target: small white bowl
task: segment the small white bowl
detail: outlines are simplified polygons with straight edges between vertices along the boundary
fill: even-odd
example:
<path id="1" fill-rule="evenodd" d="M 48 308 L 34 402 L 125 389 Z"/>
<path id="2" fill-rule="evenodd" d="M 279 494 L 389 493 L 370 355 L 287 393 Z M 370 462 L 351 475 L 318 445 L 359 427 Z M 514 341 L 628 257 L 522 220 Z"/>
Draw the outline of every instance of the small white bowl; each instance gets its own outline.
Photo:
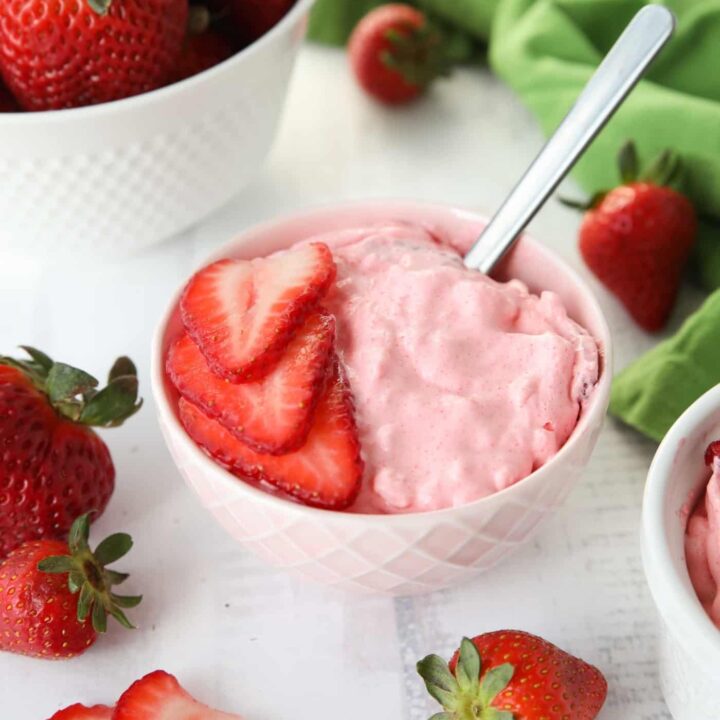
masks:
<path id="1" fill-rule="evenodd" d="M 274 138 L 292 69 L 304 32 L 306 16 L 313 0 L 299 0 L 286 16 L 260 39 L 219 65 L 173 85 L 130 98 L 94 106 L 59 111 L 0 114 L 0 249 L 35 253 L 76 252 L 124 253 L 166 238 L 195 223 L 236 194 L 259 170 Z"/>
<path id="2" fill-rule="evenodd" d="M 604 359 L 600 381 L 573 434 L 554 458 L 527 478 L 498 493 L 463 506 L 424 513 L 389 515 L 370 515 L 336 512 L 312 508 L 278 498 L 239 480 L 210 459 L 186 434 L 176 415 L 176 394 L 164 372 L 166 350 L 182 330 L 176 307 L 182 287 L 176 293 L 158 327 L 153 343 L 152 384 L 162 430 L 175 462 L 203 503 L 238 541 L 273 564 L 294 570 L 314 580 L 351 590 L 396 595 L 423 593 L 459 583 L 491 567 L 528 539 L 543 519 L 552 514 L 563 502 L 591 455 L 607 409 L 611 379 L 609 330 L 598 304 L 580 278 L 552 253 L 528 238 L 523 238 L 500 273 L 501 278 L 518 277 L 535 292 L 550 288 L 560 295 L 571 315 L 591 332 L 598 341 Z M 360 225 L 392 221 L 411 221 L 433 227 L 442 226 L 459 245 L 467 245 L 484 225 L 483 217 L 446 206 L 406 202 L 373 202 L 320 210 L 254 227 L 208 258 L 207 262 L 229 256 L 251 258 L 267 254 L 317 234 Z"/>
<path id="3" fill-rule="evenodd" d="M 706 485 L 709 474 L 704 462 L 704 454 L 709 442 L 720 438 L 720 384 L 700 398 L 677 420 L 665 437 L 657 451 L 648 474 L 643 504 L 642 531 L 643 560 L 646 577 L 660 618 L 661 632 L 659 654 L 660 678 L 665 699 L 675 720 L 718 720 L 720 716 L 720 631 L 709 618 L 696 595 L 689 576 L 684 551 L 684 539 L 688 516 Z"/>

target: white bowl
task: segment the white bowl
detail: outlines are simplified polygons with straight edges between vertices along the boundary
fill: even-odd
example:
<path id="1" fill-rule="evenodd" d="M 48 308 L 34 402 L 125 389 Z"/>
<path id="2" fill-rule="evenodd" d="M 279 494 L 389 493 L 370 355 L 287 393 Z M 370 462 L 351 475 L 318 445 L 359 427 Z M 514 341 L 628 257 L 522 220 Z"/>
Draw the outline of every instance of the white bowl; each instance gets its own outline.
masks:
<path id="1" fill-rule="evenodd" d="M 297 0 L 296 4 L 272 30 L 233 57 L 200 74 L 167 87 L 123 100 L 90 107 L 48 112 L 0 114 L 0 248 L 28 252 L 125 252 L 162 240 L 193 224 L 235 195 L 258 171 L 273 141 L 295 58 L 305 30 L 306 16 L 313 0 Z"/>
<path id="2" fill-rule="evenodd" d="M 660 618 L 661 633 L 659 655 L 661 683 L 666 701 L 675 720 L 718 720 L 720 716 L 720 631 L 712 622 L 699 601 L 692 585 L 687 568 L 684 549 L 684 536 L 689 513 L 702 492 L 709 475 L 704 459 L 705 450 L 711 441 L 720 438 L 720 384 L 702 396 L 677 420 L 660 445 L 649 471 L 643 503 L 642 538 L 645 574 Z"/>
<path id="3" fill-rule="evenodd" d="M 187 481 L 220 523 L 241 543 L 274 564 L 296 571 L 311 579 L 350 590 L 396 595 L 420 593 L 446 587 L 467 579 L 494 565 L 531 536 L 542 520 L 552 514 L 564 500 L 588 460 L 605 416 L 611 380 L 609 331 L 601 311 L 588 288 L 562 261 L 527 237 L 517 247 L 500 276 L 521 278 L 535 291 L 552 288 L 561 296 L 573 317 L 591 331 L 599 341 L 604 360 L 600 381 L 572 436 L 556 456 L 529 477 L 495 495 L 455 508 L 405 515 L 365 515 L 327 511 L 289 502 L 246 484 L 210 460 L 186 434 L 176 415 L 176 394 L 166 377 L 163 363 L 168 346 L 182 331 L 177 309 L 179 287 L 158 327 L 153 344 L 152 382 L 160 423 L 171 454 Z M 207 263 L 226 255 L 249 258 L 264 255 L 319 233 L 375 222 L 412 221 L 449 228 L 453 238 L 463 245 L 477 235 L 485 221 L 474 213 L 443 206 L 406 202 L 374 202 L 320 210 L 254 227 L 207 259 Z"/>

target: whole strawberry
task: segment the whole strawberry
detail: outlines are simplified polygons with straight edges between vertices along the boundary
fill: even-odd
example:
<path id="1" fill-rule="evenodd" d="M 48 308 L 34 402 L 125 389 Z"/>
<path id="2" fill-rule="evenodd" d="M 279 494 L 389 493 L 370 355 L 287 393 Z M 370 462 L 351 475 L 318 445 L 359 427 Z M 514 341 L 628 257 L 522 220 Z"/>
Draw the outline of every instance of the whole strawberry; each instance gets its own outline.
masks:
<path id="1" fill-rule="evenodd" d="M 666 185 L 676 177 L 679 170 L 679 159 L 671 152 L 664 153 L 645 174 L 639 176 L 637 155 L 632 143 L 628 143 L 620 153 L 622 185 L 595 197 L 583 220 L 580 230 L 580 251 L 588 266 L 605 286 L 620 300 L 637 323 L 647 331 L 658 331 L 664 327 L 675 303 L 683 272 L 697 234 L 697 218 L 692 203 L 678 191 Z"/>
<path id="2" fill-rule="evenodd" d="M 0 5 L 0 72 L 21 106 L 27 110 L 52 110 L 102 103 L 146 92 L 162 86 L 168 79 L 179 56 L 187 24 L 188 0 L 4 0 Z"/>
<path id="3" fill-rule="evenodd" d="M 85 514 L 78 518 L 72 526 L 67 543 L 59 540 L 39 540 L 25 543 L 12 552 L 0 565 L 0 650 L 47 659 L 66 659 L 82 653 L 95 642 L 98 633 L 106 632 L 108 614 L 125 627 L 133 628 L 122 609 L 136 607 L 142 598 L 138 596 L 122 596 L 115 594 L 113 587 L 127 579 L 128 575 L 104 568 L 126 554 L 132 546 L 131 537 L 123 533 L 111 535 L 99 544 L 93 554 L 88 545 L 89 515 Z"/>
<path id="4" fill-rule="evenodd" d="M 409 102 L 422 94 L 434 79 L 449 72 L 450 63 L 445 53 L 441 34 L 429 24 L 425 15 L 413 7 L 402 4 L 388 4 L 371 11 L 356 26 L 349 43 L 349 56 L 352 69 L 359 83 L 368 94 L 387 104 L 400 104 Z"/>
<path id="5" fill-rule="evenodd" d="M 77 516 L 91 510 L 102 513 L 114 489 L 115 470 L 107 447 L 90 426 L 116 427 L 140 408 L 136 368 L 128 358 L 119 358 L 110 371 L 107 388 L 97 391 L 98 381 L 83 371 L 53 360 L 37 349 L 25 347 L 31 359 L 22 361 L 0 356 L 0 527 L 0 559 L 23 542 L 34 539 L 64 537 Z"/>
<path id="6" fill-rule="evenodd" d="M 504 630 L 481 635 L 470 640 L 465 637 L 449 665 L 437 655 L 430 655 L 419 662 L 417 668 L 429 692 L 443 707 L 445 712 L 433 717 L 445 720 L 595 720 L 607 696 L 607 683 L 599 670 L 538 637 L 522 631 Z"/>

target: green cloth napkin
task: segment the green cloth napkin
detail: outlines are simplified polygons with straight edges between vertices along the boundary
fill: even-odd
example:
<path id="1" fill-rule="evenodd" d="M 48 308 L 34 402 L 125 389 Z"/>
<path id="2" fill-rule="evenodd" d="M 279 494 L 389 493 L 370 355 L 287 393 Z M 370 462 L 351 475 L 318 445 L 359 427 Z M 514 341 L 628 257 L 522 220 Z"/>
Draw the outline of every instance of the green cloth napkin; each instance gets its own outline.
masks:
<path id="1" fill-rule="evenodd" d="M 686 169 L 683 188 L 703 214 L 720 215 L 720 0 L 665 0 L 678 17 L 677 32 L 643 80 L 578 163 L 573 174 L 589 195 L 618 183 L 615 156 L 626 139 L 634 139 L 645 161 L 670 146 L 682 155 Z M 549 134 L 557 127 L 599 62 L 634 14 L 646 3 L 641 0 L 412 0 L 470 44 L 489 39 L 489 58 L 492 69 L 507 82 L 537 117 L 544 131 Z M 674 337 L 664 342 L 620 373 L 614 383 L 610 412 L 658 441 L 681 412 L 706 390 L 720 381 L 720 290 L 691 317 Z M 318 0 L 311 22 L 311 38 L 336 44 L 344 43 L 358 19 L 370 8 L 383 3 L 379 0 Z M 703 224 L 694 255 L 694 271 L 699 281 L 710 291 L 720 288 L 720 228 Z"/>
<path id="2" fill-rule="evenodd" d="M 616 378 L 612 392 L 610 410 L 624 421 L 651 438 L 660 441 L 673 423 L 692 402 L 720 381 L 720 289 L 709 297 L 700 310 L 690 317 L 673 337 L 661 343 L 625 370 Z"/>

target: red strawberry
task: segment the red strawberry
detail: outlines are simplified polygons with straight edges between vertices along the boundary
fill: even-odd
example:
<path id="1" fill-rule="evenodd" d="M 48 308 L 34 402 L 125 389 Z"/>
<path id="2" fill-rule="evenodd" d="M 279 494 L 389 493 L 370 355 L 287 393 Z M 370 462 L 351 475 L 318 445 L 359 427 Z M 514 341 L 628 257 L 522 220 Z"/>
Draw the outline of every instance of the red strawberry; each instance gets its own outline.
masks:
<path id="1" fill-rule="evenodd" d="M 99 544 L 93 554 L 88 545 L 89 513 L 75 520 L 67 543 L 59 540 L 39 540 L 25 543 L 11 553 L 0 565 L 0 650 L 49 659 L 65 659 L 84 652 L 106 628 L 108 613 L 126 627 L 132 627 L 121 608 L 135 607 L 142 598 L 138 596 L 119 596 L 114 593 L 113 586 L 122 582 L 129 576 L 104 568 L 128 552 L 133 544 L 131 538 L 122 532 L 112 535 Z"/>
<path id="2" fill-rule="evenodd" d="M 199 347 L 213 372 L 233 382 L 245 382 L 261 378 L 269 372 L 277 361 L 297 328 L 317 305 L 334 280 L 336 271 L 330 250 L 323 243 L 313 243 L 250 261 L 228 259 L 217 262 L 198 272 L 190 281 L 181 300 L 182 318 L 188 332 Z"/>
<path id="3" fill-rule="evenodd" d="M 705 462 L 707 466 L 711 466 L 716 458 L 720 457 L 720 441 L 715 441 L 710 443 L 706 450 L 705 455 Z"/>
<path id="4" fill-rule="evenodd" d="M 52 716 L 49 720 L 112 720 L 113 714 L 113 708 L 102 705 L 97 705 L 89 707 L 79 704 L 75 704 L 59 711 Z"/>
<path id="5" fill-rule="evenodd" d="M 431 655 L 418 662 L 418 671 L 432 696 L 444 707 L 446 720 L 474 720 L 487 717 L 496 720 L 595 720 L 607 696 L 607 682 L 598 669 L 568 654 L 545 640 L 522 631 L 504 630 L 481 635 L 470 640 L 465 637 L 448 666 L 438 655 Z"/>
<path id="6" fill-rule="evenodd" d="M 200 351 L 188 336 L 183 336 L 170 349 L 167 360 L 167 372 L 180 393 L 203 411 L 207 416 L 217 420 L 238 438 L 257 452 L 281 454 L 296 450 L 306 441 L 315 408 L 323 389 L 333 345 L 335 324 L 334 317 L 322 309 L 310 316 L 297 332 L 273 370 L 261 381 L 238 384 L 229 383 L 213 374 Z"/>
<path id="7" fill-rule="evenodd" d="M 294 4 L 295 0 L 231 0 L 232 11 L 238 31 L 247 42 L 251 42 L 265 34 L 280 21 Z"/>
<path id="8" fill-rule="evenodd" d="M 349 56 L 352 69 L 359 83 L 370 95 L 387 104 L 401 104 L 419 97 L 436 77 L 447 74 L 450 66 L 443 47 L 443 39 L 439 31 L 429 24 L 425 15 L 417 9 L 405 4 L 386 4 L 370 12 L 358 23 L 349 41 Z"/>
<path id="9" fill-rule="evenodd" d="M 188 0 L 79 0 L 50 3 L 46 0 L 4 0 L 0 5 L 0 70 L 8 86 L 23 107 L 28 110 L 48 110 L 75 107 L 106 102 L 153 90 L 166 82 L 179 56 L 186 28 L 188 9 Z"/>
<path id="10" fill-rule="evenodd" d="M 96 379 L 80 370 L 54 361 L 34 348 L 25 348 L 32 359 L 23 361 L 0 357 L 0 471 L 0 558 L 26 540 L 41 538 L 56 538 L 64 536 L 77 516 L 91 510 L 101 515 L 113 491 L 115 472 L 106 444 L 96 435 L 90 426 L 111 427 L 119 425 L 138 410 L 141 404 L 137 402 L 138 384 L 135 367 L 128 358 L 120 358 L 111 369 L 108 387 L 98 392 Z"/>
<path id="11" fill-rule="evenodd" d="M 312 427 L 305 443 L 298 451 L 280 456 L 255 453 L 221 425 L 205 415 L 198 408 L 182 398 L 179 402 L 180 418 L 189 435 L 217 461 L 239 476 L 270 483 L 309 505 L 339 510 L 345 508 L 353 502 L 359 489 L 363 469 L 349 388 L 335 359 L 334 368 L 326 389 L 317 406 Z"/>
<path id="12" fill-rule="evenodd" d="M 588 266 L 608 289 L 618 297 L 638 324 L 648 331 L 659 331 L 666 323 L 675 302 L 684 269 L 697 234 L 697 220 L 694 208 L 685 196 L 664 184 L 671 181 L 677 172 L 678 160 L 672 153 L 665 153 L 643 180 L 637 180 L 637 157 L 631 143 L 622 150 L 623 185 L 597 197 L 585 216 L 580 229 L 580 251 Z"/>
<path id="13" fill-rule="evenodd" d="M 240 720 L 239 716 L 211 709 L 197 701 L 185 690 L 180 685 L 175 677 L 161 670 L 158 670 L 147 675 L 130 686 L 121 697 L 116 707 L 112 720 Z"/>

